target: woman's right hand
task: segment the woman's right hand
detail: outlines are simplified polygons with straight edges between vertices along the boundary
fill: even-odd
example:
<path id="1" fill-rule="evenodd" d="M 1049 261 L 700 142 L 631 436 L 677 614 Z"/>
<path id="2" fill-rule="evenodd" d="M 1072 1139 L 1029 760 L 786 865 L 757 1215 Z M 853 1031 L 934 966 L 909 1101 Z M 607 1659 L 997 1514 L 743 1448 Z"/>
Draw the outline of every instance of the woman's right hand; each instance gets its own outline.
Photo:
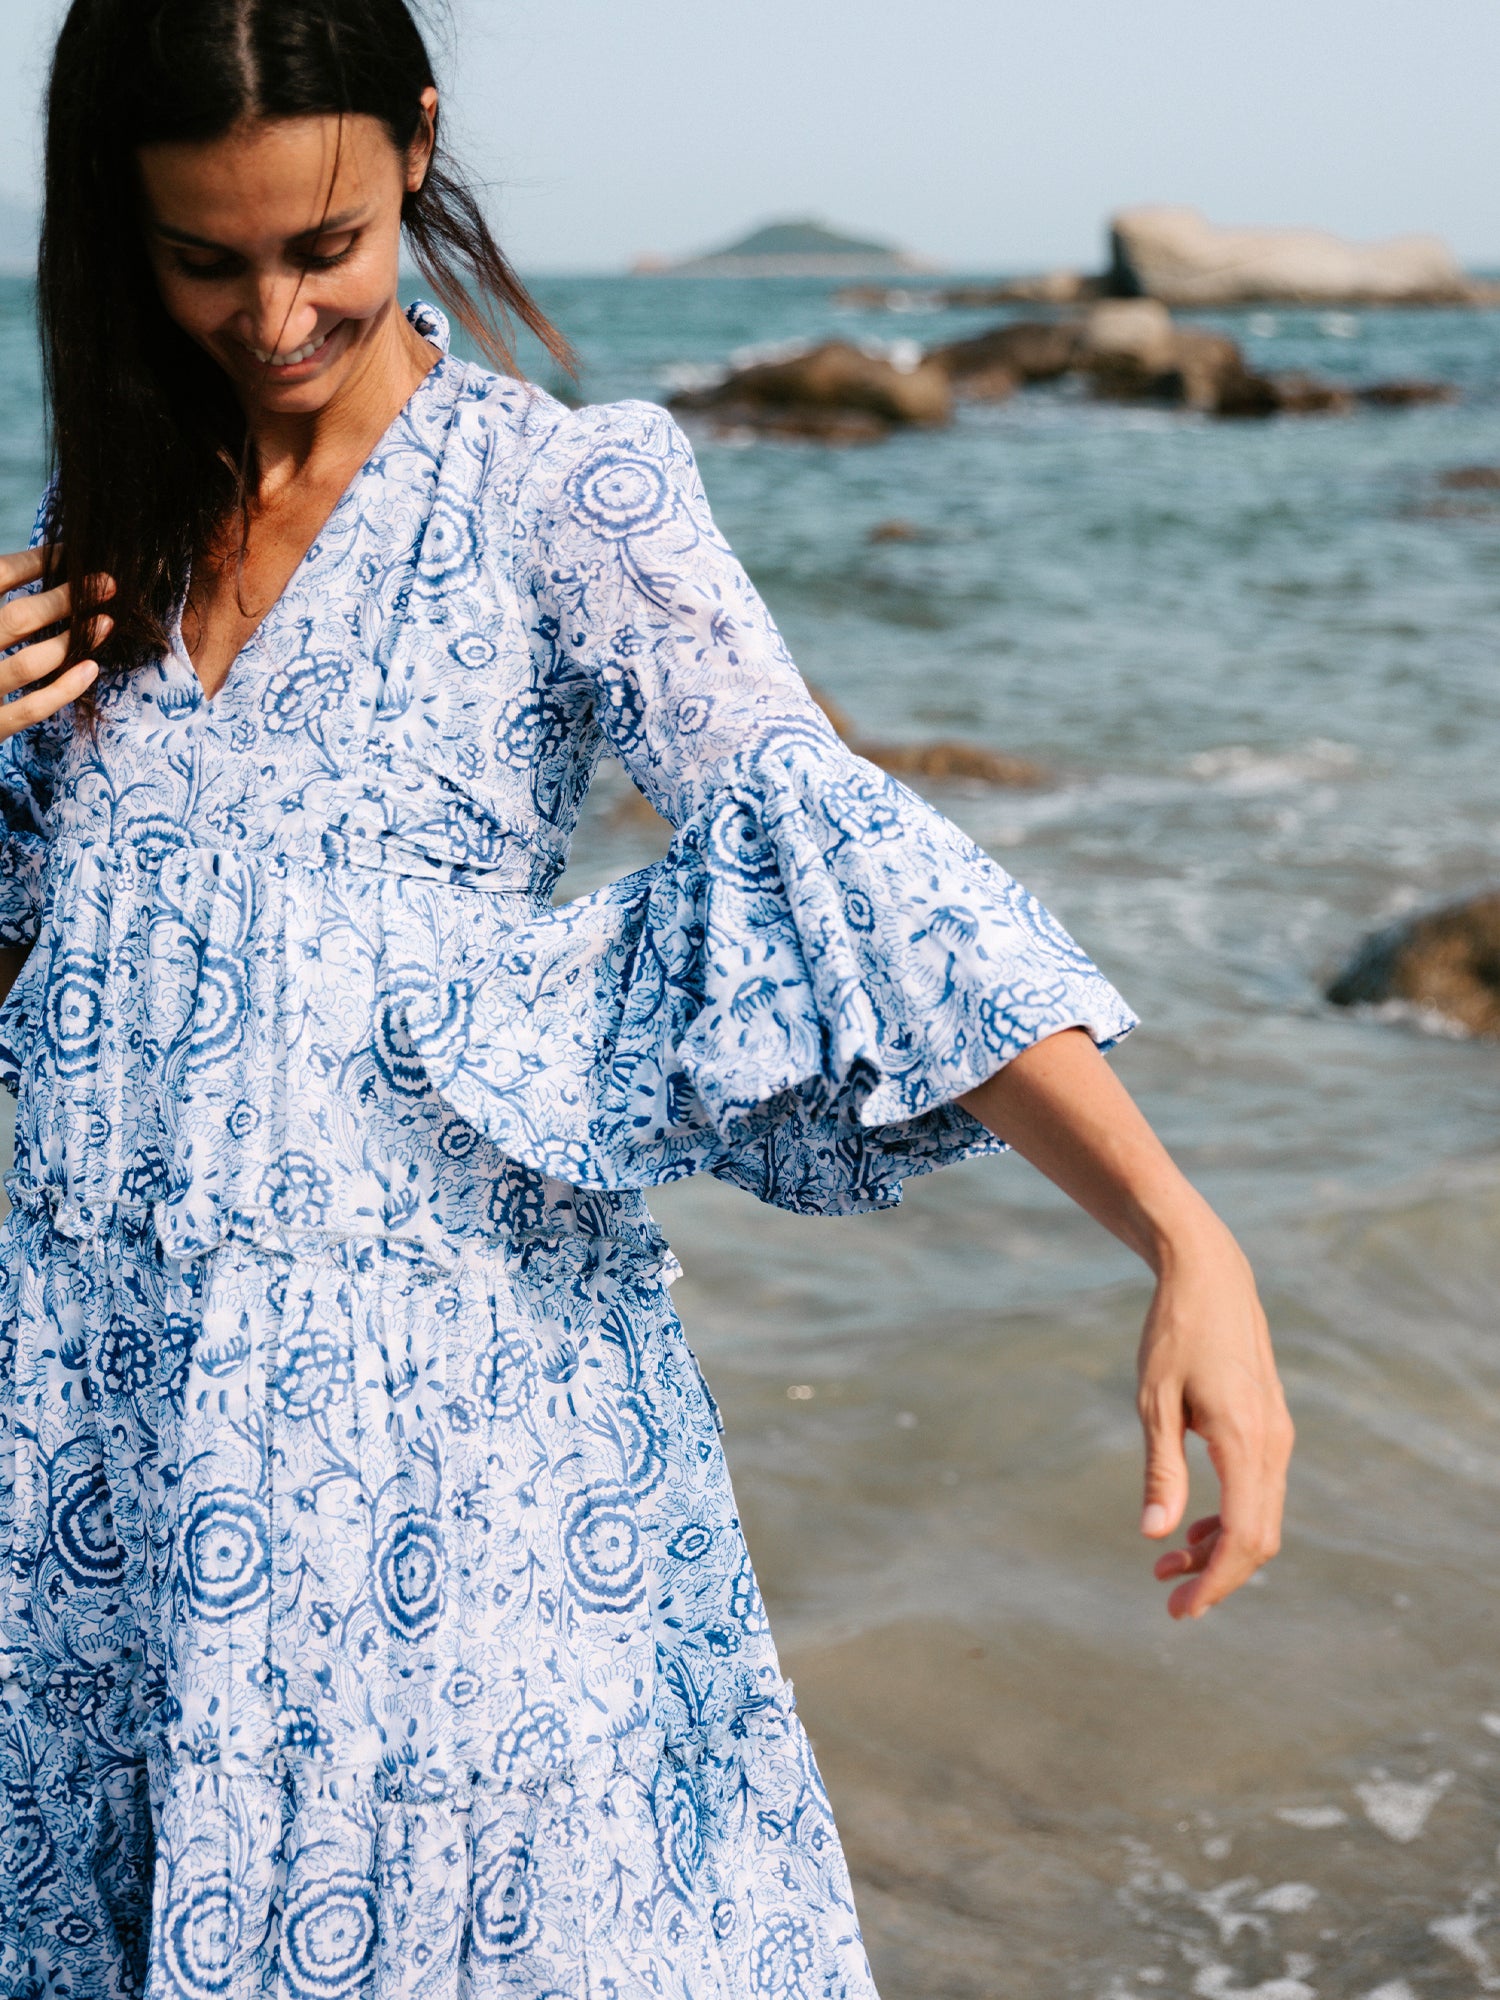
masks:
<path id="1" fill-rule="evenodd" d="M 63 584 L 51 589 L 14 596 L 0 606 L 0 649 L 18 648 L 0 661 L 0 741 L 10 737 L 70 704 L 96 679 L 99 670 L 96 661 L 85 660 L 58 674 L 68 651 L 68 632 L 29 644 L 34 635 L 69 621 L 71 604 L 69 585 Z M 17 591 L 42 579 L 48 550 L 39 548 L 0 557 L 0 594 Z M 98 645 L 113 626 L 113 619 L 101 613 L 94 623 L 92 642 Z M 58 677 L 42 688 L 33 685 L 56 672 Z M 114 585 L 109 582 L 103 594 L 112 596 Z M 15 693 L 31 686 L 31 693 Z"/>

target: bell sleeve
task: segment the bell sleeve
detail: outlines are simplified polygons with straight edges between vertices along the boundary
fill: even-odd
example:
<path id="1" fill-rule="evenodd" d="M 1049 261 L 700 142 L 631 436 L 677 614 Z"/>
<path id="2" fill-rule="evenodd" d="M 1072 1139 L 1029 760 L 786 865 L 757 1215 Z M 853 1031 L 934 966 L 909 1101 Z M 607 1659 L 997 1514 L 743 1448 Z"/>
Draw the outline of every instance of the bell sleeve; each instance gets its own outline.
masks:
<path id="1" fill-rule="evenodd" d="M 407 1007 L 407 1025 L 441 1094 L 507 1152 L 579 1185 L 644 1186 L 703 1170 L 798 1213 L 847 1213 L 894 1203 L 905 1177 L 1003 1146 L 955 1101 L 1039 1039 L 1077 1025 L 1109 1049 L 1136 1023 L 1126 1003 L 1044 907 L 947 819 L 843 745 L 810 698 L 770 616 L 713 522 L 686 436 L 661 408 L 626 402 L 569 414 L 534 458 L 516 507 L 518 581 L 542 675 L 586 680 L 603 735 L 644 794 L 677 831 L 665 860 L 511 934 L 495 957 Z"/>

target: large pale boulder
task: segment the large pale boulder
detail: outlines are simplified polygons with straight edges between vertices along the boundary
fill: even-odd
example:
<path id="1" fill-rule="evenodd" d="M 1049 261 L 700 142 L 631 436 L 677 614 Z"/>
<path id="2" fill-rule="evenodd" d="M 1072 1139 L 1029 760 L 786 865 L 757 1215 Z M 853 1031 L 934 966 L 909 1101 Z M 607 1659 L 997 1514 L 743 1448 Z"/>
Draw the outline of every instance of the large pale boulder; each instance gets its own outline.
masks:
<path id="1" fill-rule="evenodd" d="M 682 393 L 673 399 L 673 408 L 707 415 L 718 424 L 750 427 L 781 435 L 806 437 L 829 442 L 856 442 L 881 438 L 894 426 L 946 424 L 952 412 L 952 386 L 946 369 L 928 358 L 906 367 L 847 342 L 832 341 L 785 359 L 755 363 L 735 371 L 714 387 Z"/>
<path id="2" fill-rule="evenodd" d="M 1480 296 L 1441 238 L 1417 234 L 1369 244 L 1353 243 L 1316 229 L 1219 229 L 1191 207 L 1130 208 L 1115 215 L 1111 224 L 1112 261 L 1108 289 L 1120 296 L 1142 295 L 1176 307 L 1216 306 L 1261 302 L 1324 304 L 1468 303 Z"/>

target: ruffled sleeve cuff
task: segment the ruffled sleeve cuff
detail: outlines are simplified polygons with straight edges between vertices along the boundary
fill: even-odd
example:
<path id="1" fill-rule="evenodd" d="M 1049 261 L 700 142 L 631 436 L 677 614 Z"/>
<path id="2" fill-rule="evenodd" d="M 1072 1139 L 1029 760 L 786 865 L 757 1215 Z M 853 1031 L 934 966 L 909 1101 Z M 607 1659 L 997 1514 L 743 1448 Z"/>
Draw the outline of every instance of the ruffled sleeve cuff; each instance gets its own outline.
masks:
<path id="1" fill-rule="evenodd" d="M 404 1003 L 407 1029 L 439 1094 L 510 1156 L 579 1186 L 648 1186 L 706 1170 L 777 1206 L 803 1213 L 849 1213 L 897 1202 L 905 1177 L 1003 1147 L 955 1101 L 1037 1040 L 1077 1025 L 1109 1049 L 1136 1024 L 1123 999 L 1043 907 L 954 827 L 897 782 L 813 733 L 758 747 L 727 771 L 661 863 L 515 930 Z"/>

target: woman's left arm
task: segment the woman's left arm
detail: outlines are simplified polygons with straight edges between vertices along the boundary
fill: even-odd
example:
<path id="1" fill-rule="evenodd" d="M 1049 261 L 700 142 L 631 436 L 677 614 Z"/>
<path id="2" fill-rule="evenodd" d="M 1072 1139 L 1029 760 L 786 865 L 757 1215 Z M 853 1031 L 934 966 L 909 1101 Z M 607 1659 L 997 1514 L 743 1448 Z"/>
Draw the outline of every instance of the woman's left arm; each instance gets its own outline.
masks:
<path id="1" fill-rule="evenodd" d="M 1278 1377 L 1267 1324 L 1249 1264 L 1230 1231 L 1178 1169 L 1086 1031 L 1071 1028 L 1036 1043 L 959 1102 L 1146 1262 L 1157 1280 L 1138 1355 L 1138 1407 L 1147 1445 L 1142 1533 L 1157 1540 L 1172 1534 L 1181 1522 L 1189 1496 L 1184 1437 L 1189 1429 L 1203 1437 L 1222 1488 L 1220 1511 L 1189 1526 L 1186 1547 L 1164 1553 L 1154 1566 L 1158 1579 L 1186 1578 L 1167 1600 L 1173 1617 L 1198 1617 L 1234 1591 L 1277 1553 L 1293 1429 Z"/>

